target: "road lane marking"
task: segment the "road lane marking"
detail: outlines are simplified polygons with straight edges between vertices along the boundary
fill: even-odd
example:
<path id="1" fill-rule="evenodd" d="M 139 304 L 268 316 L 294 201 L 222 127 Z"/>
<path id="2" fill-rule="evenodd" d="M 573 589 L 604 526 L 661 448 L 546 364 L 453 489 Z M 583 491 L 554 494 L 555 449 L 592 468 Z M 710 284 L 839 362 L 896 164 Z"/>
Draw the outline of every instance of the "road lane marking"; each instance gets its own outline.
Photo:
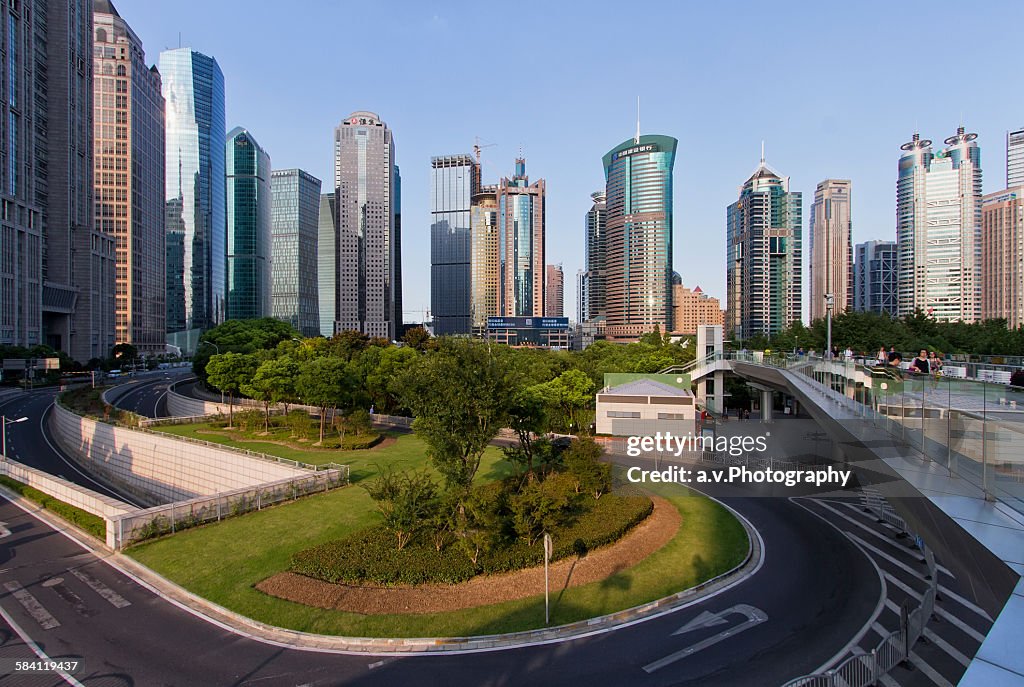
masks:
<path id="1" fill-rule="evenodd" d="M 966 667 L 971 663 L 970 659 L 948 642 L 925 626 L 923 633 L 924 637 L 943 650 L 947 654 Z"/>
<path id="2" fill-rule="evenodd" d="M 911 650 L 910 657 L 915 667 L 921 670 L 933 683 L 939 687 L 954 687 L 954 685 L 947 680 L 937 671 L 932 667 L 917 654 Z"/>
<path id="3" fill-rule="evenodd" d="M 984 642 L 985 636 L 953 615 L 937 604 L 933 608 L 935 613 L 966 634 L 980 644 Z M 898 615 L 901 613 L 900 607 L 891 600 L 887 600 L 886 605 L 888 608 Z"/>
<path id="4" fill-rule="evenodd" d="M 123 608 L 132 604 L 105 584 L 91 575 L 77 568 L 69 568 L 68 572 L 84 583 L 116 608 Z"/>
<path id="5" fill-rule="evenodd" d="M 31 649 L 41 661 L 48 663 L 54 662 L 31 638 L 1 606 L 0 609 L 0 616 L 14 631 L 19 636 L 23 643 Z M 57 670 L 56 673 L 65 681 L 73 687 L 84 687 L 82 684 L 68 673 L 62 670 Z"/>
<path id="6" fill-rule="evenodd" d="M 85 617 L 91 617 L 97 614 L 97 611 L 91 610 L 78 595 L 64 584 L 64 578 L 60 577 L 52 577 L 40 583 L 40 586 L 47 588 L 52 588 L 57 595 L 74 609 L 76 613 Z"/>
<path id="7" fill-rule="evenodd" d="M 42 629 L 47 630 L 58 627 L 62 624 L 43 607 L 41 603 L 29 592 L 22 587 L 19 582 L 11 580 L 3 585 L 11 594 L 40 625 Z"/>
<path id="8" fill-rule="evenodd" d="M 0 539 L 7 537 L 11 535 L 11 531 L 7 527 L 7 523 L 0 520 Z"/>
<path id="9" fill-rule="evenodd" d="M 728 624 L 728 621 L 722 618 L 723 613 L 713 613 L 709 611 L 705 611 L 671 634 L 675 636 L 689 632 L 697 629 L 719 625 Z"/>
<path id="10" fill-rule="evenodd" d="M 735 614 L 745 615 L 746 620 L 739 625 L 707 638 L 690 646 L 684 648 L 647 665 L 643 666 L 643 670 L 649 674 L 738 634 L 759 624 L 766 621 L 769 617 L 761 609 L 745 604 L 739 604 L 713 615 L 720 617 Z M 680 631 L 688 631 L 685 625 Z M 679 634 L 678 630 L 673 635 Z"/>

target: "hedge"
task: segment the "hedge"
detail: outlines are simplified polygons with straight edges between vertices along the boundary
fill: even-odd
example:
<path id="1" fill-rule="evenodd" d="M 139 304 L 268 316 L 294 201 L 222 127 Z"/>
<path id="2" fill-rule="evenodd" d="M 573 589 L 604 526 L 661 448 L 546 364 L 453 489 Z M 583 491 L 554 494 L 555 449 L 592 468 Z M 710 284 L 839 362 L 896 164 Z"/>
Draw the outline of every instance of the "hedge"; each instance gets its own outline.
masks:
<path id="1" fill-rule="evenodd" d="M 481 554 L 476 567 L 456 542 L 450 542 L 438 552 L 427 533 L 419 533 L 399 552 L 394 534 L 380 525 L 357 532 L 352 536 L 303 550 L 293 555 L 290 570 L 296 573 L 334 583 L 367 583 L 387 585 L 411 585 L 427 583 L 453 584 L 465 581 L 479 574 L 496 574 L 543 564 L 543 547 L 539 541 L 530 546 L 521 538 L 507 540 L 490 551 Z M 608 494 L 597 500 L 586 498 L 587 509 L 577 515 L 571 524 L 551 532 L 554 546 L 553 561 L 616 541 L 653 511 L 653 503 L 645 496 L 624 496 Z"/>
<path id="2" fill-rule="evenodd" d="M 59 500 L 25 484 L 5 476 L 0 476 L 0 483 L 11 490 L 41 506 L 98 538 L 104 541 L 106 536 L 106 523 L 102 518 Z"/>

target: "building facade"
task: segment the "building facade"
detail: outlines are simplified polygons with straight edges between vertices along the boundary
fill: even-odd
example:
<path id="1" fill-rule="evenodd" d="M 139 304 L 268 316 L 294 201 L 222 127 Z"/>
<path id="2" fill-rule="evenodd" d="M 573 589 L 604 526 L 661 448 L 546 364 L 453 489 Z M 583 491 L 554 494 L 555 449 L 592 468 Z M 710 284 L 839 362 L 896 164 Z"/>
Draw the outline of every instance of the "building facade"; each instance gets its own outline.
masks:
<path id="1" fill-rule="evenodd" d="M 912 140 L 902 146 L 897 187 L 898 290 L 899 314 L 903 316 L 918 311 L 941 321 L 976 322 L 981 316 L 981 211 L 982 187 L 981 152 L 974 133 L 966 133 L 961 126 L 955 135 L 944 140 L 947 147 L 933 154 L 930 141 L 915 135 Z"/>
<path id="2" fill-rule="evenodd" d="M 432 157 L 431 164 L 431 307 L 435 335 L 470 334 L 472 321 L 471 266 L 472 249 L 471 210 L 472 198 L 478 193 L 480 185 L 480 164 L 467 154 Z"/>
<path id="3" fill-rule="evenodd" d="M 1007 132 L 1006 141 L 1006 188 L 1010 189 L 1024 185 L 1024 128 Z"/>
<path id="4" fill-rule="evenodd" d="M 164 187 L 164 105 L 160 75 L 156 67 L 147 67 L 142 43 L 110 2 L 102 0 L 94 4 L 93 30 L 94 34 L 93 82 L 94 90 L 94 220 L 97 231 L 114 236 L 115 245 L 115 343 L 129 343 L 144 355 L 163 354 L 166 341 Z"/>
<path id="5" fill-rule="evenodd" d="M 578 269 L 576 275 L 576 304 L 577 322 L 582 323 L 587 322 L 589 304 L 589 290 L 590 286 L 588 272 L 583 269 Z"/>
<path id="6" fill-rule="evenodd" d="M 811 321 L 826 317 L 827 306 L 826 295 L 831 294 L 833 299 L 833 315 L 853 309 L 853 265 L 851 209 L 851 180 L 826 179 L 817 185 L 810 215 L 810 258 L 809 268 L 810 290 L 810 317 Z"/>
<path id="7" fill-rule="evenodd" d="M 875 240 L 857 244 L 855 250 L 854 285 L 854 310 L 861 311 L 883 313 L 896 316 L 898 312 L 898 254 L 896 242 Z"/>
<path id="8" fill-rule="evenodd" d="M 763 156 L 760 165 L 740 189 L 738 200 L 727 208 L 727 301 L 725 327 L 735 339 L 743 340 L 756 335 L 775 335 L 802 318 L 802 193 L 789 190 L 789 178 L 781 176 L 765 163 Z"/>
<path id="9" fill-rule="evenodd" d="M 605 212 L 605 279 L 606 337 L 613 340 L 632 341 L 657 328 L 662 332 L 672 331 L 672 295 L 671 291 L 673 231 L 673 168 L 678 140 L 667 136 L 653 135 L 642 136 L 638 135 L 613 148 L 603 157 L 606 185 Z"/>
<path id="10" fill-rule="evenodd" d="M 498 184 L 497 195 L 501 231 L 499 245 L 501 314 L 508 317 L 527 316 L 542 316 L 544 312 L 545 286 L 545 202 L 546 186 L 544 178 L 530 184 L 524 158 L 517 158 L 512 178 L 502 178 Z"/>
<path id="11" fill-rule="evenodd" d="M 305 171 L 297 169 L 271 171 L 271 230 L 272 234 L 271 269 L 272 279 L 271 316 L 288 323 L 304 337 L 314 337 L 320 335 L 321 325 L 319 311 L 318 276 L 318 237 L 321 195 L 321 181 Z"/>
<path id="12" fill-rule="evenodd" d="M 564 275 L 561 263 L 556 265 L 546 265 L 546 272 L 545 317 L 563 317 L 564 313 Z"/>
<path id="13" fill-rule="evenodd" d="M 724 321 L 724 314 L 721 308 L 719 299 L 709 296 L 698 286 L 691 290 L 683 285 L 676 274 L 673 279 L 673 316 L 674 328 L 673 333 L 691 335 L 698 333 L 699 329 L 702 325 L 722 325 Z"/>
<path id="14" fill-rule="evenodd" d="M 983 279 L 982 318 L 987 319 L 1004 318 L 1011 329 L 1016 329 L 1024 323 L 1024 185 L 984 196 L 982 204 L 982 269 Z"/>
<path id="15" fill-rule="evenodd" d="M 228 238 L 227 243 L 227 319 L 256 319 L 271 316 L 272 272 L 271 268 L 272 250 L 271 209 L 272 202 L 270 157 L 247 129 L 236 127 L 228 133 L 225 151 Z"/>
<path id="16" fill-rule="evenodd" d="M 474 333 L 482 331 L 488 319 L 499 315 L 501 302 L 501 278 L 500 243 L 501 225 L 499 217 L 498 190 L 497 185 L 487 185 L 480 188 L 471 201 L 471 301 L 470 305 L 471 321 Z"/>
<path id="17" fill-rule="evenodd" d="M 339 260 L 336 221 L 336 192 L 321 193 L 319 200 L 317 249 L 319 318 L 319 331 L 322 336 L 329 337 L 333 335 L 337 300 L 337 280 L 336 271 Z"/>
<path id="18" fill-rule="evenodd" d="M 335 210 L 336 261 L 332 271 L 335 282 L 334 332 L 355 330 L 376 338 L 396 339 L 401 328 L 400 207 L 400 178 L 395 162 L 395 148 L 392 132 L 376 113 L 358 110 L 346 118 L 335 128 L 334 147 L 336 205 Z"/>
<path id="19" fill-rule="evenodd" d="M 585 217 L 585 273 L 587 298 L 585 303 L 578 312 L 580 322 L 588 322 L 599 319 L 607 319 L 607 279 L 606 256 L 607 245 L 606 228 L 606 217 L 607 211 L 606 194 L 604 190 L 591 193 L 592 205 Z"/>
<path id="20" fill-rule="evenodd" d="M 167 327 L 169 340 L 184 351 L 194 351 L 202 332 L 224 321 L 227 308 L 227 238 L 225 160 L 224 152 L 226 147 L 224 77 L 215 59 L 187 47 L 163 51 L 160 55 L 159 64 L 166 107 L 165 170 L 166 277 L 167 281 Z"/>

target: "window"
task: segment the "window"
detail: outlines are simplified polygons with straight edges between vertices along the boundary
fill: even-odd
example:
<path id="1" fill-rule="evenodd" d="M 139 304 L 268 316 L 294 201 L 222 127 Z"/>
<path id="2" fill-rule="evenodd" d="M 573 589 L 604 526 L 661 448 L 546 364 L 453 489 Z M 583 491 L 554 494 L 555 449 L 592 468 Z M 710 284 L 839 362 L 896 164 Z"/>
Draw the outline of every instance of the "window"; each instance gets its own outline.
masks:
<path id="1" fill-rule="evenodd" d="M 687 419 L 685 415 L 680 413 L 658 413 L 658 420 L 683 420 Z"/>
<path id="2" fill-rule="evenodd" d="M 607 411 L 607 417 L 612 418 L 639 419 L 641 416 L 640 412 L 618 411 Z"/>

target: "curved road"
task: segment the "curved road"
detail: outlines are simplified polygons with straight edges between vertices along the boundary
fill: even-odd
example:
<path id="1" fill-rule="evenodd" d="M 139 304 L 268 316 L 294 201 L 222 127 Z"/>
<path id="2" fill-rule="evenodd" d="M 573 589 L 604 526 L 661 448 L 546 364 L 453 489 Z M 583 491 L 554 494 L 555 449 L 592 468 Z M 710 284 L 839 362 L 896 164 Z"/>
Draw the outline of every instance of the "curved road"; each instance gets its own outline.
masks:
<path id="1" fill-rule="evenodd" d="M 0 648 L 0 669 L 6 655 L 32 656 L 16 635 L 31 637 L 51 658 L 78 657 L 84 666 L 74 677 L 84 685 L 417 685 L 474 686 L 535 685 L 642 686 L 695 685 L 778 685 L 792 677 L 813 671 L 840 652 L 873 617 L 882 590 L 869 560 L 832 527 L 786 499 L 721 494 L 722 498 L 751 521 L 764 540 L 764 562 L 757 574 L 728 590 L 683 609 L 607 633 L 565 642 L 491 652 L 402 657 L 327 653 L 284 647 L 243 636 L 197 616 L 162 597 L 13 504 L 0 500 L 0 521 L 11 535 L 0 534 L 0 608 L 17 629 Z M 29 415 L 31 421 L 9 426 L 9 451 L 20 461 L 104 491 L 70 466 L 59 452 L 48 446 L 40 422 L 54 392 L 41 390 L 0 402 L 0 411 L 11 417 Z M 717 613 L 745 603 L 766 613 L 767 620 L 655 669 L 658 661 L 740 625 L 744 618 L 737 614 L 724 616 L 727 623 L 672 634 L 707 611 Z M 168 380 L 163 376 L 129 383 L 136 386 L 119 398 L 117 406 L 156 416 Z M 35 601 L 26 605 L 26 592 Z"/>

